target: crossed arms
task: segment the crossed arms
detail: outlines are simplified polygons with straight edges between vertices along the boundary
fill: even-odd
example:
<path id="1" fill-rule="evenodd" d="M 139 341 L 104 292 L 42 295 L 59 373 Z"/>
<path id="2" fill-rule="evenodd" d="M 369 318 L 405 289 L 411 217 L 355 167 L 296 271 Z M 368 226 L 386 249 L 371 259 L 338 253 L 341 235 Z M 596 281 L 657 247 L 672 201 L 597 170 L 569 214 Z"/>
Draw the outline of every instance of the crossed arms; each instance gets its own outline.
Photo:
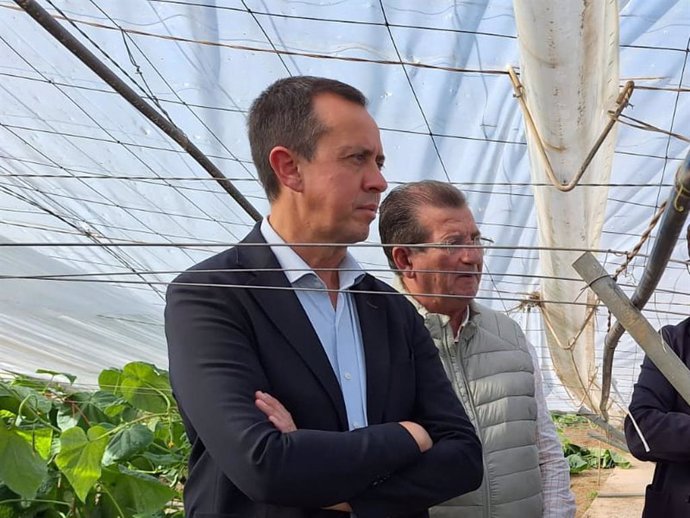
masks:
<path id="1" fill-rule="evenodd" d="M 401 383 L 394 386 L 406 395 L 393 394 L 388 397 L 407 398 L 394 409 L 400 415 L 387 422 L 352 431 L 327 431 L 338 428 L 315 429 L 301 428 L 283 434 L 255 404 L 255 391 L 271 392 L 278 387 L 278 396 L 297 417 L 318 412 L 324 400 L 319 385 L 310 381 L 289 344 L 282 342 L 266 321 L 258 321 L 256 305 L 244 290 L 174 285 L 168 297 L 166 324 L 170 355 L 170 371 L 175 395 L 185 416 L 191 441 L 202 445 L 226 477 L 252 500 L 286 506 L 324 508 L 347 502 L 359 518 L 411 514 L 480 486 L 482 473 L 481 446 L 442 369 L 435 346 L 413 308 L 399 305 L 388 311 L 401 314 L 390 341 L 397 347 L 409 348 L 409 387 Z M 308 393 L 310 401 L 299 395 Z M 409 408 L 406 416 L 400 409 Z M 395 340 L 405 341 L 399 347 Z M 400 376 L 396 369 L 391 376 Z M 271 346 L 270 352 L 261 348 Z"/>

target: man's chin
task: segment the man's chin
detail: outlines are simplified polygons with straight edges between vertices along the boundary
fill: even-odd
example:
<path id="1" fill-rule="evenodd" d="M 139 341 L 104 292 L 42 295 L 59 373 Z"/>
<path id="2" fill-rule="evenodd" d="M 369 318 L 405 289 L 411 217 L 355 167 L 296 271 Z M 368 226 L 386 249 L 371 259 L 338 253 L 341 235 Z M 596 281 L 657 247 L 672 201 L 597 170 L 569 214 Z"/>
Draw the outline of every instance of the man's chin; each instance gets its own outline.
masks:
<path id="1" fill-rule="evenodd" d="M 368 238 L 370 231 L 370 227 L 371 221 L 369 221 L 365 224 L 360 224 L 353 228 L 350 233 L 351 239 L 352 240 L 348 242 L 355 243 L 360 242 L 365 240 Z"/>
<path id="2" fill-rule="evenodd" d="M 358 243 L 366 240 L 369 234 L 369 229 L 367 228 L 366 230 L 354 231 L 349 232 L 342 237 L 340 242 L 344 244 L 350 245 Z"/>
<path id="3" fill-rule="evenodd" d="M 478 287 L 474 286 L 472 287 L 463 286 L 463 287 L 453 290 L 453 295 L 460 298 L 467 299 L 472 299 L 477 296 L 478 291 Z"/>

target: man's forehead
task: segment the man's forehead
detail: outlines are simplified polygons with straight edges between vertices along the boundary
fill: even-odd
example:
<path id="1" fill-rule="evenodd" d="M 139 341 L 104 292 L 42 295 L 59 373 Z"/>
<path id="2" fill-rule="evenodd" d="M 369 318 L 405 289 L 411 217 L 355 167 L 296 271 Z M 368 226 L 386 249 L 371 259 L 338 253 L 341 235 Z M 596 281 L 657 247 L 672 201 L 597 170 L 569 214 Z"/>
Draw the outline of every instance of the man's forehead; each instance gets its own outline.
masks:
<path id="1" fill-rule="evenodd" d="M 476 228 L 476 224 L 471 209 L 466 205 L 459 207 L 442 207 L 429 204 L 425 204 L 418 209 L 419 219 L 428 220 L 436 226 L 441 226 L 448 227 L 459 226 Z"/>
<path id="2" fill-rule="evenodd" d="M 334 122 L 341 119 L 342 115 L 354 115 L 373 120 L 366 107 L 354 101 L 333 93 L 327 92 L 320 93 L 313 97 L 312 102 L 312 109 L 322 123 L 326 124 L 330 121 Z"/>

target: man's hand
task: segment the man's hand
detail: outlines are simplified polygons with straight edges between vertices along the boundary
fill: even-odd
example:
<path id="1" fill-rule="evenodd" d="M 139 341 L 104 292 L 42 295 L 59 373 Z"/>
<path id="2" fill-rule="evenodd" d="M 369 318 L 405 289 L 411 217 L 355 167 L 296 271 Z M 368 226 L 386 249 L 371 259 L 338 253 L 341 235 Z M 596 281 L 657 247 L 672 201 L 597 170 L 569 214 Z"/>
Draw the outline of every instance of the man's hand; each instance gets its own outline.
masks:
<path id="1" fill-rule="evenodd" d="M 260 391 L 255 391 L 255 404 L 267 417 L 272 424 L 282 433 L 288 433 L 298 430 L 291 415 L 283 405 L 278 400 L 267 393 Z"/>
<path id="2" fill-rule="evenodd" d="M 419 448 L 422 453 L 426 452 L 428 450 L 433 446 L 433 442 L 427 431 L 420 425 L 416 423 L 408 421 L 404 421 L 399 423 L 402 426 L 410 433 L 415 441 L 416 441 Z"/>

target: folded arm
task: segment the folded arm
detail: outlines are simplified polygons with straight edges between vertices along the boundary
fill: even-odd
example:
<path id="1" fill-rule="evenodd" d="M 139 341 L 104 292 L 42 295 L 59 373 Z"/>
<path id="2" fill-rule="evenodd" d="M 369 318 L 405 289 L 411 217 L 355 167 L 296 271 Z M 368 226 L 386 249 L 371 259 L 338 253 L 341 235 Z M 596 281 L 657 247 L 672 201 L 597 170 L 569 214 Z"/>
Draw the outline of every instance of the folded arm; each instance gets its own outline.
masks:
<path id="1" fill-rule="evenodd" d="M 412 418 L 416 421 L 401 423 L 412 435 L 425 453 L 414 463 L 381 476 L 365 489 L 332 509 L 354 511 L 358 518 L 371 518 L 383 516 L 402 516 L 422 510 L 459 495 L 476 489 L 481 484 L 482 470 L 481 445 L 465 412 L 451 388 L 438 357 L 438 353 L 420 319 L 412 328 L 415 341 L 414 359 L 416 364 L 416 403 Z M 267 394 L 256 393 L 256 405 L 279 430 L 290 436 L 297 428 L 288 410 L 276 399 Z M 424 437 L 430 437 L 428 447 L 423 446 Z"/>
<path id="2" fill-rule="evenodd" d="M 289 411 L 284 407 L 280 401 L 265 392 L 257 391 L 255 395 L 255 403 L 258 409 L 262 411 L 273 425 L 282 433 L 290 433 L 296 431 L 297 427 Z M 419 425 L 412 422 L 407 421 L 398 423 L 408 431 L 415 441 L 420 449 L 422 453 L 431 448 L 433 444 L 431 439 L 427 432 Z M 346 502 L 337 504 L 327 507 L 324 509 L 348 512 L 352 511 L 350 504 Z"/>
<path id="3" fill-rule="evenodd" d="M 243 492 L 254 500 L 280 505 L 306 507 L 323 507 L 346 501 L 354 494 L 363 490 L 384 473 L 389 473 L 415 461 L 422 453 L 408 431 L 397 423 L 375 425 L 351 432 L 300 430 L 287 434 L 280 433 L 254 404 L 256 390 L 269 392 L 270 384 L 252 341 L 253 332 L 239 300 L 236 307 L 227 302 L 228 293 L 218 294 L 196 286 L 173 286 L 169 292 L 166 310 L 166 332 L 168 340 L 171 379 L 175 396 L 196 437 L 228 478 Z"/>

